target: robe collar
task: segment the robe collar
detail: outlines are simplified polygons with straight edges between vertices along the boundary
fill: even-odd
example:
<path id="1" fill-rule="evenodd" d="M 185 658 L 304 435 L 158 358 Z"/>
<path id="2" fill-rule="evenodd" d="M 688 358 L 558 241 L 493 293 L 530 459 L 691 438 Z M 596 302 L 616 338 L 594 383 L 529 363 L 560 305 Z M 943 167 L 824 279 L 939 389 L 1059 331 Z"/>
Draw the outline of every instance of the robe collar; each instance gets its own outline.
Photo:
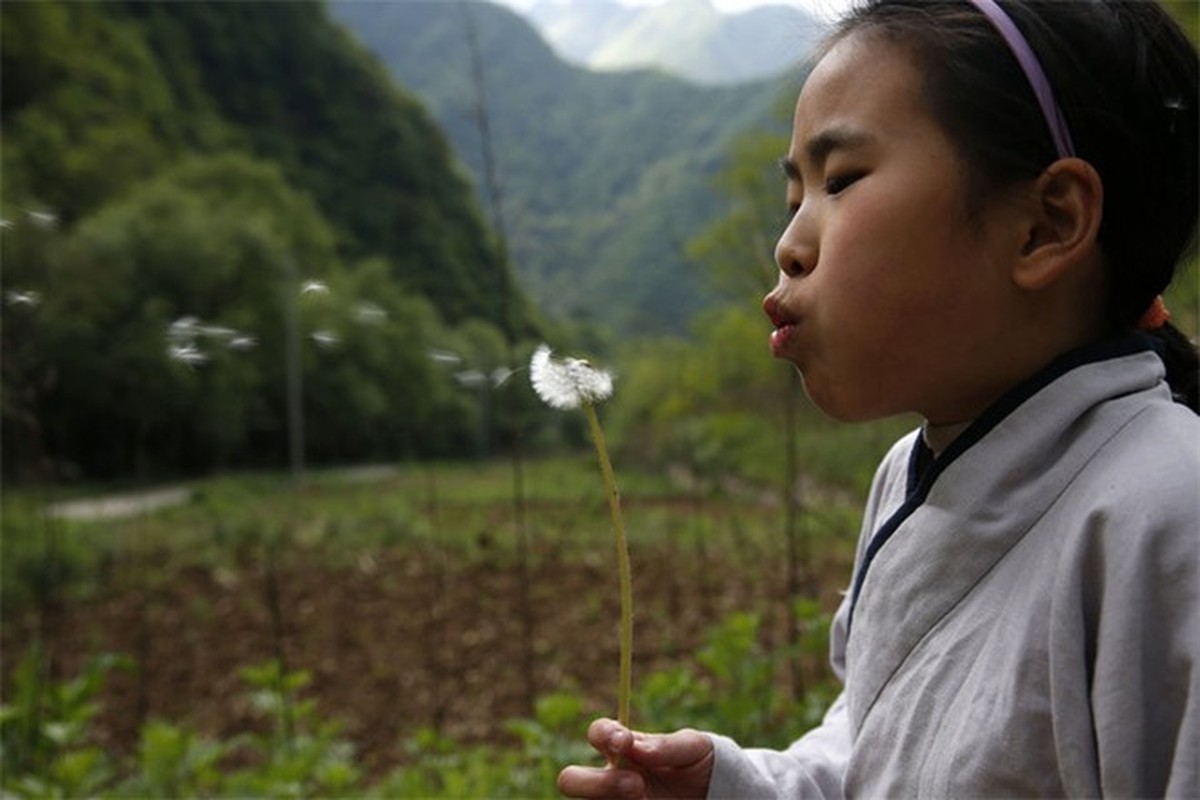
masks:
<path id="1" fill-rule="evenodd" d="M 1141 403 L 1103 406 L 1108 400 L 1156 388 L 1170 400 L 1153 338 L 1138 334 L 1089 345 L 1068 353 L 1001 397 L 934 459 L 922 436 L 916 436 L 908 461 L 906 499 L 873 534 L 866 547 L 853 583 L 849 616 L 848 666 L 853 673 L 855 701 L 851 709 L 857 727 L 886 683 L 921 639 L 970 592 L 1001 558 L 1024 536 L 1124 419 L 1133 417 Z"/>

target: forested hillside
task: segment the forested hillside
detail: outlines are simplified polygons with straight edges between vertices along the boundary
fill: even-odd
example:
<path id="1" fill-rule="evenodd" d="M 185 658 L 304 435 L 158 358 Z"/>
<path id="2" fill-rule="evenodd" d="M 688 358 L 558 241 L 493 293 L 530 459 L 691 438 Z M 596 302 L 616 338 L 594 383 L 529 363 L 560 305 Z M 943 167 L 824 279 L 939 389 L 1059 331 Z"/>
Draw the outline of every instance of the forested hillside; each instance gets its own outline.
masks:
<path id="1" fill-rule="evenodd" d="M 800 76 L 730 88 L 703 88 L 657 72 L 593 73 L 562 63 L 522 17 L 490 3 L 400 2 L 333 2 L 330 10 L 381 57 L 399 81 L 425 99 L 457 150 L 476 175 L 482 175 L 482 149 L 476 115 L 482 83 L 515 270 L 529 293 L 539 299 L 546 313 L 564 321 L 597 320 L 624 336 L 642 333 L 679 332 L 712 297 L 711 286 L 685 255 L 685 244 L 716 216 L 720 204 L 711 182 L 736 134 L 753 128 L 787 126 L 778 104 L 790 102 Z M 477 56 L 483 81 L 476 80 L 472 64 Z"/>
<path id="2" fill-rule="evenodd" d="M 5 477 L 49 471 L 101 476 L 278 462 L 284 457 L 285 375 L 289 341 L 299 352 L 306 417 L 323 421 L 306 442 L 313 460 L 394 456 L 408 449 L 453 448 L 474 440 L 470 408 L 425 353 L 434 344 L 470 353 L 477 342 L 495 359 L 496 343 L 530 334 L 536 323 L 496 250 L 465 175 L 430 117 L 318 3 L 100 3 L 38 2 L 1 5 L 3 88 L 3 408 Z"/>

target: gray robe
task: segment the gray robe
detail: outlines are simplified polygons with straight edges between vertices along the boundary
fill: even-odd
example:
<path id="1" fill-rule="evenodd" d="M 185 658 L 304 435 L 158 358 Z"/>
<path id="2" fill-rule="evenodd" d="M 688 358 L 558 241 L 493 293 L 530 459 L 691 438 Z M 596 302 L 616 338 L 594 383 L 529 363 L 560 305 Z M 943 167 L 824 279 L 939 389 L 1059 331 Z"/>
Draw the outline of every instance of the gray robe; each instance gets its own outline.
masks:
<path id="1" fill-rule="evenodd" d="M 822 724 L 784 751 L 744 749 L 715 733 L 716 759 L 709 797 L 1200 797 L 1200 418 L 1170 398 L 1161 361 L 1140 335 L 1071 353 L 1000 400 L 933 462 L 916 432 L 897 443 L 879 469 L 867 503 L 855 580 L 834 622 L 831 660 L 845 687 Z"/>

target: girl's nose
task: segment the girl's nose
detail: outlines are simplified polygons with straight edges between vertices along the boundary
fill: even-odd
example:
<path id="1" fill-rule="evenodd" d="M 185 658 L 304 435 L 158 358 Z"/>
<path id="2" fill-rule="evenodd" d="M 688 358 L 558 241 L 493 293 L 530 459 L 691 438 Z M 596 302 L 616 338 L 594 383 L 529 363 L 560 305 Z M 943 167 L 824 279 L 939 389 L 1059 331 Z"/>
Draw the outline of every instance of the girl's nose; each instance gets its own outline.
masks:
<path id="1" fill-rule="evenodd" d="M 802 205 L 797 213 L 793 216 L 777 243 L 775 251 L 776 262 L 781 272 L 790 278 L 800 277 L 811 272 L 816 267 L 818 252 L 816 231 L 810 212 Z"/>

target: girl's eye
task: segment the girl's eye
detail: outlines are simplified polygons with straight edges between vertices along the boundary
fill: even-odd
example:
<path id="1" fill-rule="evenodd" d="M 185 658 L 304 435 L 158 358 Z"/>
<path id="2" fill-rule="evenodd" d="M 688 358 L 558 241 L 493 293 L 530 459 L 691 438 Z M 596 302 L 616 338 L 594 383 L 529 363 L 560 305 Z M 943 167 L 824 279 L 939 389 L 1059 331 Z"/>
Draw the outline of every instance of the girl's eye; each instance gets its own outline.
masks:
<path id="1" fill-rule="evenodd" d="M 862 177 L 862 173 L 846 173 L 831 176 L 826 180 L 824 189 L 827 195 L 838 195 Z"/>

